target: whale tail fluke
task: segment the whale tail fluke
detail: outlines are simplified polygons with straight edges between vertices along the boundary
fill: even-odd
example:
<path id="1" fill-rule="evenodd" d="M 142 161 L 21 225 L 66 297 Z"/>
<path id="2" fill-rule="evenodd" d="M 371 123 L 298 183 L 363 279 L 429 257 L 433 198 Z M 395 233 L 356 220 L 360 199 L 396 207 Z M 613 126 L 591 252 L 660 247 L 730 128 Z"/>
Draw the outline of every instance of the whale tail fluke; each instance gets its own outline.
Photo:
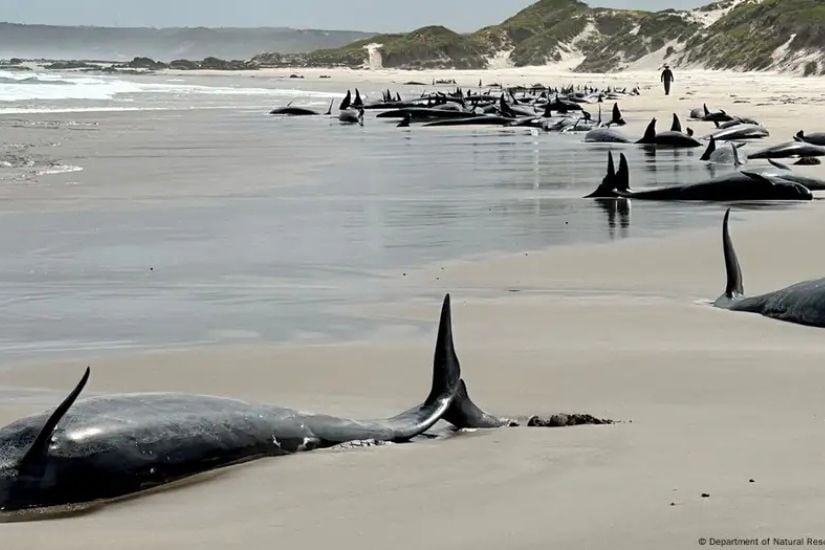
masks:
<path id="1" fill-rule="evenodd" d="M 705 152 L 700 159 L 702 161 L 708 161 L 711 159 L 711 155 L 716 151 L 716 143 L 715 138 L 711 135 L 708 146 Z"/>
<path id="2" fill-rule="evenodd" d="M 728 209 L 725 215 L 723 225 L 723 248 L 727 279 L 725 293 L 713 304 L 718 307 L 727 307 L 735 300 L 744 295 L 744 290 L 743 279 L 741 269 L 733 244 L 729 231 L 729 225 L 730 209 Z"/>

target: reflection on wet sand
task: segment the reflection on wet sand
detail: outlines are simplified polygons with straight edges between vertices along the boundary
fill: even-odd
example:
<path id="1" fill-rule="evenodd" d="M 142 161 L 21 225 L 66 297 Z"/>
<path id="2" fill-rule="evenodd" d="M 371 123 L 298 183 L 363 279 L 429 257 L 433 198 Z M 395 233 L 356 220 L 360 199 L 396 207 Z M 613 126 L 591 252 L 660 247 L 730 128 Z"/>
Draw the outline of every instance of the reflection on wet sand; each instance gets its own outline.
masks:
<path id="1" fill-rule="evenodd" d="M 611 239 L 622 238 L 627 238 L 629 235 L 629 230 L 631 222 L 631 202 L 629 199 L 620 198 L 616 199 L 595 199 L 594 202 L 607 216 L 608 224 L 608 233 Z"/>

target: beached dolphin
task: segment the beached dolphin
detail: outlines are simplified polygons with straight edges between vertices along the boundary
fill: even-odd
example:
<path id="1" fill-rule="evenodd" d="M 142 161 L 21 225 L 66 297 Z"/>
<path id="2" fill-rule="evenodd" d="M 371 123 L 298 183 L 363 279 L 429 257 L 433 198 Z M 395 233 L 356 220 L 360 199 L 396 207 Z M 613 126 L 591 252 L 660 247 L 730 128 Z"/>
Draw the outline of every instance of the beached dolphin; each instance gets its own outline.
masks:
<path id="1" fill-rule="evenodd" d="M 630 176 L 628 164 L 625 156 L 621 153 L 619 169 L 615 173 L 611 170 L 612 158 L 609 159 L 608 175 L 594 193 L 585 198 L 614 198 L 619 197 L 642 200 L 677 201 L 733 201 L 756 200 L 812 200 L 811 191 L 803 185 L 777 177 L 748 171 L 734 172 L 711 180 L 648 190 L 634 191 L 630 188 Z"/>
<path id="2" fill-rule="evenodd" d="M 818 132 L 807 134 L 801 130 L 794 137 L 795 141 L 804 142 L 814 145 L 821 146 L 825 146 L 825 132 Z"/>
<path id="3" fill-rule="evenodd" d="M 748 156 L 749 159 L 778 159 L 796 157 L 814 157 L 825 156 L 825 147 L 823 147 L 800 141 L 793 141 L 784 143 L 761 150 Z"/>
<path id="4" fill-rule="evenodd" d="M 300 107 L 292 107 L 290 104 L 282 108 L 277 108 L 271 111 L 270 114 L 275 115 L 298 116 L 315 116 L 323 114 L 311 109 Z M 324 114 L 331 115 L 334 100 L 331 100 L 328 111 Z"/>
<path id="5" fill-rule="evenodd" d="M 732 165 L 737 168 L 743 164 L 737 150 L 745 144 L 729 143 L 721 148 L 717 148 L 715 137 L 711 136 L 707 149 L 700 160 L 716 164 Z"/>
<path id="6" fill-rule="evenodd" d="M 438 120 L 430 122 L 424 124 L 425 127 L 439 127 L 462 126 L 508 126 L 516 122 L 512 118 L 494 115 L 482 115 L 480 116 L 466 117 L 462 118 Z"/>
<path id="7" fill-rule="evenodd" d="M 758 313 L 771 318 L 799 324 L 820 327 L 825 327 L 825 279 L 802 282 L 775 292 L 753 297 L 745 297 L 742 272 L 729 232 L 729 224 L 730 208 L 725 215 L 723 225 L 723 247 L 727 278 L 725 293 L 716 300 L 714 306 L 733 311 Z"/>
<path id="8" fill-rule="evenodd" d="M 713 138 L 718 141 L 725 141 L 723 140 L 733 141 L 757 139 L 765 138 L 770 136 L 768 130 L 761 126 L 752 124 L 737 124 L 725 128 L 721 128 L 708 136 Z"/>
<path id="9" fill-rule="evenodd" d="M 735 118 L 729 115 L 723 110 L 716 112 L 712 112 L 708 109 L 707 104 L 704 104 L 703 107 L 704 116 L 702 118 L 703 121 L 716 122 L 726 122 L 730 121 Z"/>
<path id="10" fill-rule="evenodd" d="M 656 133 L 656 121 L 655 117 L 649 124 L 643 137 L 637 142 L 638 144 L 651 145 L 680 148 L 687 148 L 700 147 L 703 145 L 690 135 L 682 133 L 681 131 L 672 131 Z M 679 118 L 675 117 L 674 126 Z"/>
<path id="11" fill-rule="evenodd" d="M 89 368 L 69 396 L 52 412 L 22 419 L 0 429 L 0 511 L 9 511 L 93 502 L 129 495 L 204 472 L 257 459 L 313 450 L 354 441 L 405 442 L 425 432 L 442 418 L 458 427 L 490 428 L 506 425 L 508 421 L 483 412 L 471 402 L 461 378 L 460 367 L 453 343 L 449 294 L 443 304 L 434 358 L 431 392 L 422 404 L 390 419 L 361 421 L 300 412 L 289 409 L 217 397 L 167 393 L 101 395 L 77 401 L 89 378 Z"/>
<path id="12" fill-rule="evenodd" d="M 610 128 L 596 128 L 589 131 L 585 136 L 585 142 L 600 143 L 632 143 L 632 140 L 617 130 Z"/>
<path id="13" fill-rule="evenodd" d="M 810 176 L 805 176 L 794 173 L 790 167 L 770 159 L 769 163 L 779 170 L 766 171 L 762 174 L 789 181 L 794 182 L 804 186 L 812 191 L 825 191 L 825 180 Z"/>
<path id="14" fill-rule="evenodd" d="M 480 116 L 472 112 L 451 110 L 438 107 L 431 108 L 423 107 L 417 107 L 415 108 L 405 108 L 386 111 L 377 115 L 379 119 L 390 118 L 410 118 L 412 122 L 423 122 L 435 120 L 464 118 Z"/>
<path id="15" fill-rule="evenodd" d="M 339 116 L 339 121 L 344 124 L 359 124 L 360 126 L 364 126 L 364 108 L 354 109 L 353 108 L 349 109 L 340 111 Z"/>

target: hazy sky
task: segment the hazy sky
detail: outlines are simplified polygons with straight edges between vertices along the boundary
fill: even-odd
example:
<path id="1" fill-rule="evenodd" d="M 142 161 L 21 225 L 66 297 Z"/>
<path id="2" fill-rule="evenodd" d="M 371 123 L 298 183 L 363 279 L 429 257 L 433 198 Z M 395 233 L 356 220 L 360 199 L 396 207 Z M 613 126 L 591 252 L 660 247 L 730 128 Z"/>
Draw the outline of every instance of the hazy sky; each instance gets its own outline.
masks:
<path id="1" fill-rule="evenodd" d="M 414 0 L 410 1 L 388 0 L 80 0 L 0 0 L 0 21 L 65 25 L 128 26 L 281 26 L 311 28 L 381 31 L 410 30 L 428 24 L 439 23 L 460 31 L 468 31 L 499 22 L 534 0 Z M 670 7 L 685 8 L 706 4 L 710 0 L 592 0 L 591 5 L 659 10 Z"/>

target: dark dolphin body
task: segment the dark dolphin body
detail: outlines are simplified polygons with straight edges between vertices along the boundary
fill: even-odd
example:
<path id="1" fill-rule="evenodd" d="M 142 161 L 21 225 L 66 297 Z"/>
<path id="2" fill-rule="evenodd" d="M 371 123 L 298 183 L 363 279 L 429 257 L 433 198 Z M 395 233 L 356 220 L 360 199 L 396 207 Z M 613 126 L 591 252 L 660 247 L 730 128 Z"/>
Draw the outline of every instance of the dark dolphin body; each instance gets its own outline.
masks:
<path id="1" fill-rule="evenodd" d="M 656 133 L 656 119 L 654 118 L 647 127 L 645 134 L 637 143 L 639 144 L 679 148 L 687 148 L 702 147 L 701 143 L 691 136 L 678 131 L 672 131 Z M 678 121 L 675 118 L 674 125 Z"/>
<path id="2" fill-rule="evenodd" d="M 825 147 L 822 147 L 808 143 L 799 141 L 793 141 L 766 148 L 748 156 L 749 159 L 779 159 L 795 157 L 814 157 L 825 156 Z"/>
<path id="3" fill-rule="evenodd" d="M 477 116 L 440 120 L 427 123 L 423 126 L 430 127 L 461 126 L 505 126 L 513 124 L 516 120 L 512 118 L 493 115 L 482 115 Z"/>
<path id="4" fill-rule="evenodd" d="M 634 192 L 630 187 L 630 177 L 628 164 L 625 156 L 621 154 L 619 171 L 614 171 L 612 153 L 609 153 L 608 174 L 596 191 L 585 198 L 623 198 L 643 200 L 678 201 L 732 201 L 755 200 L 812 200 L 812 195 L 809 189 L 797 183 L 772 176 L 750 172 L 734 172 L 709 181 Z"/>
<path id="5" fill-rule="evenodd" d="M 596 128 L 589 131 L 585 136 L 585 142 L 596 143 L 632 143 L 632 140 L 613 128 Z"/>
<path id="6" fill-rule="evenodd" d="M 751 124 L 737 124 L 735 125 L 720 129 L 709 136 L 719 141 L 730 140 L 741 140 L 759 139 L 769 137 L 769 131 L 762 126 Z"/>
<path id="7" fill-rule="evenodd" d="M 297 116 L 317 116 L 322 114 L 311 109 L 300 107 L 293 107 L 289 105 L 285 107 L 273 109 L 270 114 L 274 115 Z M 332 100 L 329 107 L 328 111 L 323 114 L 331 115 L 334 100 Z"/>
<path id="8" fill-rule="evenodd" d="M 717 307 L 730 310 L 757 313 L 775 319 L 810 326 L 825 327 L 825 279 L 802 282 L 784 289 L 759 296 L 745 297 L 741 268 L 729 233 L 729 221 L 730 209 L 725 214 L 723 226 L 723 246 L 727 277 L 726 292 L 713 304 Z"/>
<path id="9" fill-rule="evenodd" d="M 403 119 L 409 117 L 412 122 L 424 122 L 433 120 L 452 119 L 466 118 L 480 116 L 471 112 L 450 110 L 438 108 L 432 108 L 418 107 L 416 108 L 404 108 L 391 110 L 379 114 L 376 118 L 399 118 Z"/>
<path id="10" fill-rule="evenodd" d="M 25 418 L 0 429 L 0 510 L 5 512 L 62 505 L 77 504 L 121 497 L 221 467 L 267 457 L 277 456 L 361 440 L 404 442 L 418 436 L 443 419 L 459 427 L 499 427 L 508 421 L 484 413 L 470 401 L 461 377 L 452 337 L 449 295 L 443 305 L 435 353 L 431 393 L 422 404 L 390 419 L 361 421 L 304 413 L 289 409 L 216 397 L 167 393 L 128 394 L 93 397 L 75 402 L 89 378 L 88 368 L 80 383 L 54 412 Z"/>
<path id="11" fill-rule="evenodd" d="M 806 135 L 804 131 L 800 131 L 794 137 L 795 141 L 808 143 L 814 145 L 821 146 L 825 146 L 825 132 L 817 132 Z"/>

